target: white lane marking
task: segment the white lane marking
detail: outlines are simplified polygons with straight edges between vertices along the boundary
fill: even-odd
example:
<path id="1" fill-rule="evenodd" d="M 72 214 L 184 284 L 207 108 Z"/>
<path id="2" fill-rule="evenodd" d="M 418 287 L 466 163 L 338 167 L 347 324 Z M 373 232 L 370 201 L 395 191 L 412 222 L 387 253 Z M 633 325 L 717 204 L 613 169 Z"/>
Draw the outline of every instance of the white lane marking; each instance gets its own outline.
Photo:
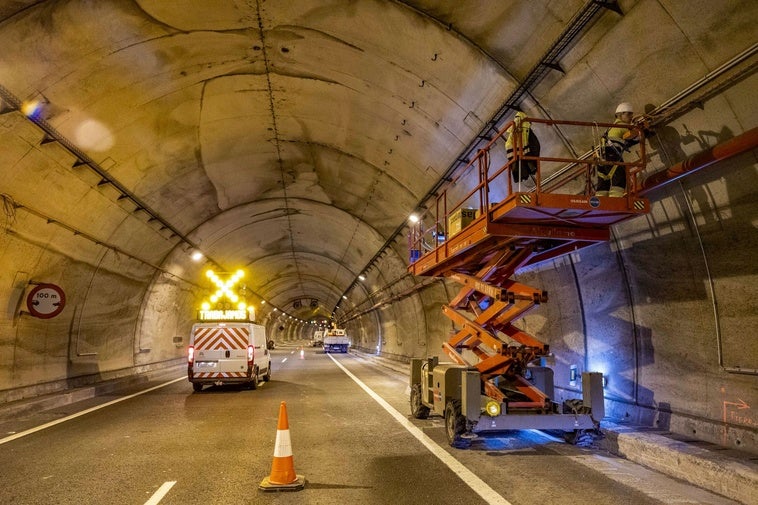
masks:
<path id="1" fill-rule="evenodd" d="M 186 375 L 153 387 L 106 403 L 93 407 L 84 410 L 76 413 L 38 426 L 15 434 L 4 438 L 0 439 L 0 445 L 45 429 L 89 413 L 109 406 L 161 388 L 181 380 L 186 380 Z"/>
<path id="2" fill-rule="evenodd" d="M 475 492 L 491 505 L 513 505 L 500 495 L 466 467 L 438 445 L 405 417 L 341 364 L 330 353 L 329 356 L 335 363 L 340 368 L 404 427 L 434 455 L 454 472 L 466 484 Z"/>
<path id="3" fill-rule="evenodd" d="M 161 500 L 169 491 L 176 483 L 176 481 L 167 481 L 159 488 L 145 504 L 146 505 L 154 505 L 158 504 Z"/>
<path id="4" fill-rule="evenodd" d="M 281 362 L 283 363 L 287 361 L 288 358 L 286 356 Z"/>

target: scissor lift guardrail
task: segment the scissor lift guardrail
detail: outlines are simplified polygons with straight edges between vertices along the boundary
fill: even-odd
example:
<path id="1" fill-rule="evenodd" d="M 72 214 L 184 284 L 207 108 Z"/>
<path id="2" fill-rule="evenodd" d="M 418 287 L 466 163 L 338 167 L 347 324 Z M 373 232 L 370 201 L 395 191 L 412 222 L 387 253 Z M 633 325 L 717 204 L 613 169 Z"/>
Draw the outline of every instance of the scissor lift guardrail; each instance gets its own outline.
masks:
<path id="1" fill-rule="evenodd" d="M 443 350 L 456 363 L 478 369 L 483 385 L 484 394 L 497 401 L 505 402 L 511 411 L 521 409 L 546 413 L 551 411 L 550 399 L 523 376 L 528 364 L 549 353 L 549 346 L 514 326 L 512 322 L 547 300 L 547 292 L 515 282 L 511 277 L 521 268 L 561 256 L 610 239 L 610 226 L 649 212 L 649 201 L 636 195 L 640 173 L 645 169 L 644 132 L 637 126 L 627 125 L 640 136 L 640 160 L 635 162 L 615 162 L 604 160 L 601 148 L 582 158 L 525 156 L 518 124 L 507 124 L 459 173 L 437 197 L 434 212 L 422 217 L 411 229 L 409 235 L 410 263 L 407 271 L 418 276 L 446 277 L 461 284 L 460 291 L 442 311 L 460 329 L 443 344 Z M 593 195 L 593 182 L 598 165 L 616 164 L 625 167 L 627 176 L 627 194 L 623 197 L 606 197 Z M 491 156 L 510 128 L 514 133 L 514 157 L 498 167 L 492 168 Z M 534 189 L 521 191 L 522 185 L 513 182 L 511 174 L 522 162 L 535 161 L 538 169 L 533 177 Z M 526 118 L 533 125 L 588 128 L 595 132 L 618 124 L 545 120 L 534 118 Z M 476 218 L 451 236 L 450 218 L 466 204 L 476 211 Z M 477 183 L 454 202 L 449 201 L 452 187 L 466 187 L 466 176 L 478 175 Z M 494 190 L 502 191 L 506 191 L 501 202 L 491 203 Z M 497 384 L 500 376 L 508 378 L 510 391 L 505 391 Z M 542 171 L 557 164 L 564 164 L 547 175 Z M 477 358 L 475 363 L 469 362 L 471 355 L 465 356 L 463 350 L 469 350 Z M 432 225 L 424 226 L 432 218 Z"/>

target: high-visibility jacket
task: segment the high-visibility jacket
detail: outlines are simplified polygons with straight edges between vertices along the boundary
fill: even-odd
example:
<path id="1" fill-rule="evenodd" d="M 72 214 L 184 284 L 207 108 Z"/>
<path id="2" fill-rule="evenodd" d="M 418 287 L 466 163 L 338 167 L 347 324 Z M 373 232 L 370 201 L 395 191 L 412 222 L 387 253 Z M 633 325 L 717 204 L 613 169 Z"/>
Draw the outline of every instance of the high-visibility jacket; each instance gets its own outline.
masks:
<path id="1" fill-rule="evenodd" d="M 521 129 L 521 146 L 525 155 L 530 153 L 530 141 L 531 122 L 522 120 L 526 118 L 526 114 L 522 112 L 517 112 L 514 119 L 514 123 L 516 127 Z M 505 131 L 508 135 L 505 142 L 506 154 L 509 159 L 514 157 L 513 150 L 514 152 L 514 133 L 513 135 L 514 125 L 512 125 Z"/>
<path id="2" fill-rule="evenodd" d="M 608 129 L 604 136 L 604 159 L 611 162 L 623 162 L 623 153 L 630 147 L 639 143 L 638 136 L 633 136 L 634 132 L 626 127 L 615 126 Z M 621 165 L 613 164 L 598 166 L 597 177 L 598 175 L 598 188 L 604 188 L 597 191 L 602 196 L 613 196 L 620 197 L 625 193 L 626 183 L 626 175 L 623 171 L 618 174 L 617 173 Z M 616 119 L 613 124 L 618 124 L 622 123 L 621 119 Z"/>
<path id="3" fill-rule="evenodd" d="M 639 143 L 639 139 L 636 136 L 632 138 L 633 131 L 625 127 L 614 126 L 608 129 L 605 135 L 606 141 L 606 146 L 610 146 L 622 150 L 628 150 L 628 148 Z M 621 119 L 616 119 L 613 124 L 618 124 L 622 123 Z"/>

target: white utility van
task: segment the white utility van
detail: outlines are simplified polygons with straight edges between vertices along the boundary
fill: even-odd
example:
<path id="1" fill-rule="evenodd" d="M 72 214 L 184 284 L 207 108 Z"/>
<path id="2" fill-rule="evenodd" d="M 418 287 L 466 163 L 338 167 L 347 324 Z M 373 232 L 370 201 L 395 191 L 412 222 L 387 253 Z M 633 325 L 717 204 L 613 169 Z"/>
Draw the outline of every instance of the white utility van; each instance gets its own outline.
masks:
<path id="1" fill-rule="evenodd" d="M 321 330 L 318 330 L 314 332 L 314 336 L 312 340 L 311 341 L 311 345 L 314 347 L 318 347 L 323 345 L 323 337 L 325 332 Z"/>
<path id="2" fill-rule="evenodd" d="M 269 382 L 271 375 L 271 362 L 264 326 L 246 322 L 214 322 L 212 323 L 198 323 L 193 325 L 190 337 L 188 353 L 188 379 L 193 385 L 194 391 L 201 391 L 204 384 L 215 384 L 240 383 L 248 385 L 252 390 L 257 388 L 259 379 Z"/>
<path id="3" fill-rule="evenodd" d="M 347 353 L 350 341 L 344 329 L 331 328 L 325 332 L 323 343 L 324 351 L 327 352 L 333 351 Z"/>

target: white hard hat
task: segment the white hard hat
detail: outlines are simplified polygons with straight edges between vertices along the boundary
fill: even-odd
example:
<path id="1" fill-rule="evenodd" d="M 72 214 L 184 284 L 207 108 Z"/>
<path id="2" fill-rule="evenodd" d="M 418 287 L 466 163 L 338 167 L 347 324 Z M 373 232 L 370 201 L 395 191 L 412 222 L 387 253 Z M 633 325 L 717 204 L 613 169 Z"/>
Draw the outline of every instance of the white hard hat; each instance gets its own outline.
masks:
<path id="1" fill-rule="evenodd" d="M 632 104 L 627 102 L 623 102 L 618 105 L 615 112 L 617 114 L 624 113 L 626 112 L 633 113 L 634 111 Z"/>

